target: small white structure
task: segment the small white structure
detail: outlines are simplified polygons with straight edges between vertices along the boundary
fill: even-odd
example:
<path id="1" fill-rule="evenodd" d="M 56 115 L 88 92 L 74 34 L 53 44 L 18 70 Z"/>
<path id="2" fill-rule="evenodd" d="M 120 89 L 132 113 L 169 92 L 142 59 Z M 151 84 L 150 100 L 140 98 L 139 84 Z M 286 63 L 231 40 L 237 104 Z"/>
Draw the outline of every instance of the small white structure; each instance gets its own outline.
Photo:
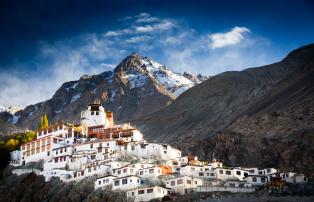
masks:
<path id="1" fill-rule="evenodd" d="M 287 172 L 289 173 L 280 173 L 280 177 L 283 178 L 281 179 L 289 183 L 298 184 L 304 184 L 308 182 L 308 178 L 303 174 L 296 173 L 292 172 Z"/>
<path id="2" fill-rule="evenodd" d="M 95 182 L 95 190 L 99 188 L 110 186 L 112 187 L 113 183 L 113 180 L 117 178 L 116 176 L 108 175 L 110 176 L 100 177 L 102 178 L 97 178 L 97 180 Z"/>
<path id="3" fill-rule="evenodd" d="M 169 193 L 171 192 L 170 189 L 158 186 L 154 186 L 152 187 L 143 187 L 127 191 L 127 198 L 133 199 L 134 201 L 135 202 L 142 202 L 149 201 L 153 199 L 161 199 Z"/>
<path id="4" fill-rule="evenodd" d="M 108 128 L 110 124 L 110 123 L 104 108 L 99 104 L 91 104 L 89 105 L 87 110 L 81 112 L 81 124 L 86 127 L 102 125 L 105 127 L 103 128 Z"/>
<path id="5" fill-rule="evenodd" d="M 268 168 L 264 169 L 259 169 L 258 171 L 258 175 L 263 175 L 268 176 L 274 174 L 278 172 L 278 170 L 274 168 Z"/>
<path id="6" fill-rule="evenodd" d="M 134 166 L 128 165 L 126 166 L 114 169 L 112 169 L 112 175 L 116 176 L 120 178 L 121 177 L 136 175 L 137 171 L 137 170 Z"/>
<path id="7" fill-rule="evenodd" d="M 240 193 L 247 193 L 254 192 L 255 190 L 255 188 L 251 186 L 251 184 L 244 181 L 227 181 L 222 187 L 220 184 L 216 186 L 201 186 L 194 188 L 194 191 L 199 192 L 223 192 Z"/>
<path id="8" fill-rule="evenodd" d="M 140 178 L 136 176 L 125 176 L 127 177 L 115 178 L 113 181 L 112 190 L 128 190 L 136 188 L 140 186 Z"/>
<path id="9" fill-rule="evenodd" d="M 19 150 L 15 150 L 15 151 L 10 152 L 10 165 L 16 166 L 21 165 L 21 152 Z"/>
<path id="10" fill-rule="evenodd" d="M 200 176 L 200 172 L 206 171 L 205 170 L 204 166 L 190 165 L 185 165 L 187 166 L 182 166 L 180 169 L 180 175 L 185 176 L 189 176 L 198 177 Z M 208 167 L 207 169 L 209 170 Z"/>
<path id="11" fill-rule="evenodd" d="M 171 146 L 167 144 L 148 143 L 146 142 L 130 142 L 130 143 L 122 147 L 121 148 L 120 155 L 124 157 L 130 156 L 134 156 L 138 158 L 148 159 L 165 160 L 176 159 L 180 157 L 181 157 L 181 151 L 177 149 L 176 149 Z"/>
<path id="12" fill-rule="evenodd" d="M 141 169 L 138 170 L 137 175 L 142 178 L 146 178 L 155 179 L 159 176 L 162 175 L 162 168 L 158 166 L 152 166 L 154 167 L 150 167 Z"/>
<path id="13" fill-rule="evenodd" d="M 244 180 L 249 183 L 253 185 L 251 186 L 264 186 L 267 182 L 268 184 L 268 178 L 267 176 L 259 175 L 250 175 L 246 177 L 245 176 Z"/>
<path id="14" fill-rule="evenodd" d="M 202 186 L 203 185 L 203 181 L 202 179 L 186 176 L 181 176 L 183 177 L 174 178 L 176 179 L 166 180 L 165 183 L 166 187 L 171 189 L 172 191 L 177 193 L 184 194 L 191 192 L 192 190 L 198 186 Z"/>
<path id="15" fill-rule="evenodd" d="M 216 168 L 215 171 L 217 180 L 218 179 L 225 180 L 229 180 L 234 179 L 243 180 L 244 178 L 244 177 L 248 176 L 248 172 L 237 168 Z"/>

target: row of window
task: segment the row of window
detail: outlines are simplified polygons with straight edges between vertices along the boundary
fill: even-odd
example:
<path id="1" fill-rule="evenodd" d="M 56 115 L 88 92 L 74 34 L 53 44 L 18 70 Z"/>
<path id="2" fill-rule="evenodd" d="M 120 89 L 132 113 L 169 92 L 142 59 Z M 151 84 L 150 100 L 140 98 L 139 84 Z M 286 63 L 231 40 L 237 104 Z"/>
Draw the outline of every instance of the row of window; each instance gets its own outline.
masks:
<path id="1" fill-rule="evenodd" d="M 225 173 L 227 175 L 232 175 L 232 172 L 228 170 L 226 170 Z M 241 171 L 236 171 L 236 175 L 241 176 Z M 219 174 L 223 174 L 224 173 L 223 170 L 219 170 Z M 247 175 L 249 173 L 244 172 L 244 175 Z"/>
<path id="2" fill-rule="evenodd" d="M 91 110 L 91 115 L 99 115 L 99 111 L 94 111 L 96 112 L 92 111 Z"/>
<path id="3" fill-rule="evenodd" d="M 177 181 L 177 185 L 184 184 L 183 183 L 183 179 L 178 179 Z M 173 186 L 175 186 L 176 185 L 176 181 L 174 180 L 172 181 L 170 181 L 170 185 Z M 185 184 L 192 185 L 192 180 L 188 180 L 187 178 L 186 182 L 187 183 Z M 198 185 L 198 181 L 194 181 L 194 184 L 197 185 Z M 169 184 L 169 182 L 166 183 Z"/>
<path id="4" fill-rule="evenodd" d="M 122 185 L 128 184 L 128 180 L 126 179 L 122 179 L 121 182 Z M 120 180 L 115 180 L 114 182 L 114 186 L 119 186 L 120 184 Z M 140 183 L 140 181 L 141 180 L 137 179 L 137 183 Z M 130 179 L 129 182 L 132 183 L 132 179 Z"/>
<path id="5" fill-rule="evenodd" d="M 58 154 L 60 152 L 61 155 L 62 153 L 67 151 L 67 148 L 62 148 L 57 150 L 56 149 L 56 154 Z"/>
<path id="6" fill-rule="evenodd" d="M 66 161 L 66 156 L 62 156 L 64 157 L 55 157 L 54 159 L 55 163 Z"/>
<path id="7" fill-rule="evenodd" d="M 30 150 L 31 148 L 34 149 L 36 147 L 44 146 L 45 145 L 50 144 L 51 140 L 50 137 L 48 138 L 44 138 L 40 140 L 34 141 L 30 143 L 26 144 L 28 145 L 23 145 L 21 146 L 21 150 L 27 150 L 25 149 Z"/>

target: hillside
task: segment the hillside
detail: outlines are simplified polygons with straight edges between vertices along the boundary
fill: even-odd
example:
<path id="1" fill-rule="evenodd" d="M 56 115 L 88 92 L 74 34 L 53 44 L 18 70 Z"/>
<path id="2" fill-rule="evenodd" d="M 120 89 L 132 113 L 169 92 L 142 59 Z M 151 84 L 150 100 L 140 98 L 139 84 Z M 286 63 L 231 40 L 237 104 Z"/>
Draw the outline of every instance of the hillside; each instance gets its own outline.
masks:
<path id="1" fill-rule="evenodd" d="M 237 72 L 226 72 L 213 77 L 202 83 L 188 90 L 169 106 L 132 122 L 146 134 L 147 139 L 159 142 L 166 142 L 175 144 L 187 153 L 194 152 L 205 158 L 211 159 L 214 152 L 216 158 L 223 160 L 228 164 L 233 165 L 239 164 L 250 166 L 276 166 L 284 169 L 289 168 L 312 175 L 314 168 L 313 146 L 314 114 L 314 44 L 295 50 L 280 62 L 262 67 L 252 68 Z"/>
<path id="2" fill-rule="evenodd" d="M 167 67 L 158 63 L 147 57 L 143 57 L 135 53 L 133 53 L 122 61 L 113 71 L 108 71 L 98 75 L 89 76 L 85 75 L 78 80 L 64 83 L 49 100 L 29 106 L 14 115 L 19 118 L 16 125 L 33 129 L 37 127 L 37 123 L 41 116 L 46 113 L 51 123 L 61 120 L 68 122 L 80 123 L 80 112 L 90 103 L 95 101 L 95 99 L 99 99 L 102 105 L 108 110 L 114 112 L 114 119 L 119 122 L 126 120 L 137 118 L 166 106 L 170 104 L 176 97 L 189 88 L 205 80 L 207 78 L 200 75 L 196 76 L 186 73 L 182 75 L 172 71 Z"/>

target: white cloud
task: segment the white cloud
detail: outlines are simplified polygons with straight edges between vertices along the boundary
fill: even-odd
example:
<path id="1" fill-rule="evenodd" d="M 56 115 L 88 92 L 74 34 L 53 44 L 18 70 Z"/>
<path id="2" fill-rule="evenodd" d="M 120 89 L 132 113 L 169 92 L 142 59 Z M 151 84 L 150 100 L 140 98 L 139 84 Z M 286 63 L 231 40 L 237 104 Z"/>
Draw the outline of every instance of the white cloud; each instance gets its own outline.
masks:
<path id="1" fill-rule="evenodd" d="M 223 33 L 218 33 L 210 34 L 209 37 L 211 41 L 210 43 L 210 47 L 213 49 L 220 48 L 228 46 L 237 44 L 241 42 L 244 38 L 244 34 L 250 32 L 250 31 L 248 28 L 244 27 L 234 27 L 231 31 Z"/>
<path id="2" fill-rule="evenodd" d="M 62 84 L 67 81 L 76 80 L 84 74 L 97 74 L 111 69 L 130 53 L 136 51 L 142 55 L 151 57 L 164 64 L 170 67 L 175 71 L 182 72 L 186 71 L 194 73 L 199 73 L 207 75 L 214 75 L 229 70 L 238 70 L 248 67 L 257 66 L 269 63 L 277 58 L 273 54 L 268 51 L 269 47 L 269 43 L 252 34 L 246 37 L 244 34 L 251 31 L 244 27 L 235 27 L 230 32 L 211 34 L 209 39 L 207 34 L 201 34 L 186 24 L 174 19 L 168 19 L 152 16 L 147 13 L 143 13 L 136 16 L 128 16 L 126 23 L 115 29 L 106 32 L 83 35 L 50 44 L 41 43 L 41 50 L 37 57 L 33 59 L 38 71 L 29 73 L 28 77 L 24 72 L 6 72 L 0 74 L 0 103 L 7 106 L 12 104 L 24 107 L 28 105 L 49 99 Z M 142 24 L 135 22 L 140 19 L 149 19 L 157 17 L 160 21 L 142 22 Z M 207 46 L 210 38 L 212 46 Z"/>
<path id="3" fill-rule="evenodd" d="M 124 29 L 120 30 L 116 30 L 114 31 L 110 30 L 112 31 L 107 31 L 105 34 L 106 37 L 112 37 L 119 36 L 127 34 L 131 34 L 134 32 L 130 29 Z"/>
<path id="4" fill-rule="evenodd" d="M 148 39 L 151 39 L 149 38 L 151 37 L 147 36 L 143 35 L 145 36 L 135 36 L 130 38 L 125 41 L 128 43 L 135 43 L 142 42 Z"/>
<path id="5" fill-rule="evenodd" d="M 140 26 L 135 27 L 135 31 L 138 32 L 142 33 L 145 32 L 161 31 L 168 30 L 174 27 L 174 24 L 171 22 L 167 20 L 164 20 L 163 22 L 150 25 Z"/>

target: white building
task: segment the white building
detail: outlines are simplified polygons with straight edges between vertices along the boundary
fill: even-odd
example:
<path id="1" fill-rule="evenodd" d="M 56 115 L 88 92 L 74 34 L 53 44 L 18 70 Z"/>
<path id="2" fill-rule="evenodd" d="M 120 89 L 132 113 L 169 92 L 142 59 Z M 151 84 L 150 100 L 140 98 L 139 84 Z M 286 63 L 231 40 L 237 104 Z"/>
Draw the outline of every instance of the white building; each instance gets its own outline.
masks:
<path id="1" fill-rule="evenodd" d="M 106 187 L 110 186 L 111 188 L 113 184 L 113 180 L 117 178 L 116 176 L 108 175 L 110 176 L 100 177 L 102 178 L 97 178 L 97 180 L 95 182 L 95 190 L 99 188 Z"/>
<path id="2" fill-rule="evenodd" d="M 182 166 L 180 169 L 180 175 L 183 176 L 189 176 L 198 177 L 200 176 L 200 172 L 206 171 L 205 170 L 204 166 L 190 165 L 185 165 L 187 166 Z"/>
<path id="3" fill-rule="evenodd" d="M 133 202 L 142 202 L 149 201 L 153 199 L 161 199 L 165 196 L 169 194 L 171 191 L 172 190 L 162 187 L 158 186 L 154 186 L 152 187 L 143 187 L 127 191 L 127 198 L 128 198 L 135 201 Z"/>
<path id="4" fill-rule="evenodd" d="M 308 178 L 303 174 L 296 173 L 292 172 L 287 172 L 289 173 L 280 173 L 280 177 L 283 178 L 281 179 L 289 183 L 298 184 L 303 184 L 308 182 Z"/>
<path id="5" fill-rule="evenodd" d="M 136 175 L 137 171 L 137 170 L 134 166 L 128 165 L 123 167 L 112 169 L 112 175 L 116 176 L 120 178 L 121 177 Z"/>
<path id="6" fill-rule="evenodd" d="M 108 128 L 110 125 L 110 121 L 104 108 L 99 104 L 90 104 L 89 106 L 88 104 L 88 109 L 84 111 L 81 112 L 81 124 L 86 127 L 102 125 L 106 128 Z"/>
<path id="7" fill-rule="evenodd" d="M 136 176 L 128 176 L 120 178 L 115 178 L 113 181 L 112 189 L 113 191 L 118 190 L 128 190 L 136 188 L 140 186 L 140 178 Z"/>
<path id="8" fill-rule="evenodd" d="M 152 166 L 154 167 L 150 167 L 141 169 L 138 170 L 137 175 L 142 178 L 146 178 L 155 179 L 159 176 L 162 175 L 162 168 L 159 166 Z"/>
<path id="9" fill-rule="evenodd" d="M 186 176 L 183 176 L 169 180 L 166 180 L 165 183 L 166 187 L 171 189 L 172 191 L 177 193 L 184 194 L 191 192 L 192 190 L 198 186 L 202 186 L 203 184 L 203 180 L 198 178 Z"/>
<path id="10" fill-rule="evenodd" d="M 121 156 L 125 157 L 130 156 L 134 156 L 138 158 L 148 159 L 165 160 L 176 159 L 181 156 L 181 151 L 177 149 L 176 149 L 171 146 L 167 144 L 148 143 L 146 142 L 129 142 L 131 143 L 125 145 L 121 147 L 120 154 Z"/>
<path id="11" fill-rule="evenodd" d="M 258 171 L 258 175 L 265 175 L 266 176 L 274 174 L 278 172 L 278 170 L 274 168 L 267 168 L 263 169 L 259 169 Z"/>
<path id="12" fill-rule="evenodd" d="M 244 180 L 249 183 L 253 185 L 251 186 L 263 186 L 268 183 L 268 177 L 263 175 L 250 175 L 246 177 L 245 176 Z"/>
<path id="13" fill-rule="evenodd" d="M 217 168 L 215 169 L 214 169 L 216 174 L 216 178 L 219 179 L 224 180 L 228 180 L 237 179 L 242 181 L 244 178 L 244 177 L 248 176 L 248 171 L 246 171 L 236 168 Z"/>

